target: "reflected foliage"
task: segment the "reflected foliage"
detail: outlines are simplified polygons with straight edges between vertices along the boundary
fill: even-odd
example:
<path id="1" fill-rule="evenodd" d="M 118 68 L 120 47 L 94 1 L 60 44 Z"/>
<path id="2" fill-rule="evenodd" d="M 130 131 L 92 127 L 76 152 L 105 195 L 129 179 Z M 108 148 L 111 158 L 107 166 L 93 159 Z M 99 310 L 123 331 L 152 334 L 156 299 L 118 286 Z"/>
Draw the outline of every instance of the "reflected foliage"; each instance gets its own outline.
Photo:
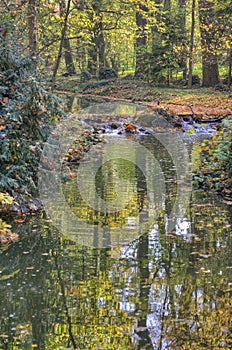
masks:
<path id="1" fill-rule="evenodd" d="M 0 345 L 2 349 L 30 348 L 49 349 L 130 349 L 211 349 L 231 349 L 231 328 L 230 315 L 232 291 L 230 278 L 232 265 L 231 252 L 231 214 L 226 206 L 203 193 L 194 192 L 189 210 L 189 224 L 185 230 L 181 225 L 171 232 L 165 232 L 165 215 L 160 215 L 152 230 L 125 246 L 109 249 L 94 249 L 80 246 L 58 234 L 43 214 L 12 228 L 20 235 L 20 240 L 1 253 L 0 282 L 1 296 L 0 305 L 1 311 L 0 320 L 1 324 Z"/>

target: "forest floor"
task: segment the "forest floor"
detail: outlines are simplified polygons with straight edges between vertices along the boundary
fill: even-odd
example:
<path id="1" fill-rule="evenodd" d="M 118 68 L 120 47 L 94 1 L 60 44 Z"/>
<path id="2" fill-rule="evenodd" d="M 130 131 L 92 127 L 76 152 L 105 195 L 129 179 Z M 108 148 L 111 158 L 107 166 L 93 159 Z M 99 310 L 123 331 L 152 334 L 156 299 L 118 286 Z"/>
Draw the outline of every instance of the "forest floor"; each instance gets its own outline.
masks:
<path id="1" fill-rule="evenodd" d="M 191 117 L 197 121 L 205 122 L 210 121 L 219 121 L 225 117 L 232 114 L 232 91 L 216 91 L 212 88 L 207 88 L 195 87 L 191 90 L 184 87 L 158 87 L 141 80 L 129 80 L 121 79 L 97 81 L 92 81 L 84 83 L 78 82 L 76 78 L 70 77 L 61 80 L 56 89 L 68 93 L 75 93 L 82 96 L 97 98 L 110 101 L 124 101 L 142 104 L 149 106 L 154 109 L 161 108 L 172 113 L 178 117 L 182 117 L 187 119 Z"/>

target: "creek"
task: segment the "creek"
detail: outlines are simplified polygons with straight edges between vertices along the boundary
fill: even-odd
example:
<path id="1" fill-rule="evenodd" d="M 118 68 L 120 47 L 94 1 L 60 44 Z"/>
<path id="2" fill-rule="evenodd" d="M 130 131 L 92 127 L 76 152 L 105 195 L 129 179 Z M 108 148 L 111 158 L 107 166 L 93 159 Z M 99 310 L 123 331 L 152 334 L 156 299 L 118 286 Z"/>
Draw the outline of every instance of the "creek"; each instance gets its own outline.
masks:
<path id="1" fill-rule="evenodd" d="M 19 241 L 0 251 L 0 349 L 38 349 L 42 350 L 69 349 L 113 349 L 117 350 L 142 349 L 172 350 L 187 349 L 231 349 L 231 310 L 232 280 L 231 233 L 232 215 L 231 208 L 212 193 L 196 190 L 191 187 L 191 169 L 199 140 L 210 135 L 202 130 L 196 135 L 180 135 L 169 128 L 163 118 L 154 120 L 154 116 L 140 106 L 129 104 L 115 104 L 93 105 L 81 112 L 76 119 L 84 121 L 88 128 L 112 123 L 115 114 L 122 116 L 117 122 L 136 120 L 148 133 L 118 135 L 108 130 L 103 136 L 105 141 L 93 147 L 82 162 L 81 171 L 73 170 L 75 177 L 59 184 L 57 192 L 50 193 L 52 200 L 46 204 L 44 212 L 29 216 L 22 222 L 12 222 L 13 231 L 19 234 Z"/>

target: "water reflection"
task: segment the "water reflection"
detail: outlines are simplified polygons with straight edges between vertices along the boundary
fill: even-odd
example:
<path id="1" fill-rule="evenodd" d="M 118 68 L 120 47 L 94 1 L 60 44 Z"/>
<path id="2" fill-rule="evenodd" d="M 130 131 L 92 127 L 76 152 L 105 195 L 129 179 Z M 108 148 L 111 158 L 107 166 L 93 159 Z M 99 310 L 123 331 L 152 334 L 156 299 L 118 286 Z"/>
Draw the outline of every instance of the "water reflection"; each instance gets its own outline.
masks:
<path id="1" fill-rule="evenodd" d="M 231 263 L 231 241 L 230 234 L 231 214 L 225 206 L 202 194 L 194 193 L 191 208 L 193 237 L 187 241 L 181 236 L 164 233 L 164 224 L 161 219 L 148 234 L 141 237 L 129 245 L 114 250 L 108 249 L 97 250 L 79 246 L 57 234 L 44 217 L 35 219 L 17 228 L 22 240 L 1 253 L 1 302 L 1 332 L 0 343 L 2 349 L 30 349 L 34 347 L 41 349 L 103 349 L 176 349 L 193 347 L 197 349 L 212 347 L 230 349 L 230 343 Z"/>
<path id="2" fill-rule="evenodd" d="M 144 175 L 133 161 L 117 160 L 103 163 L 96 174 L 97 191 L 100 198 L 114 200 L 118 176 L 127 180 L 125 190 L 130 198 L 128 208 L 113 215 L 102 213 L 98 214 L 80 199 L 75 181 L 71 180 L 64 185 L 65 196 L 74 213 L 82 215 L 83 221 L 98 222 L 93 226 L 98 238 L 101 229 L 103 239 L 109 239 L 109 232 L 119 230 L 126 221 L 129 228 L 136 231 L 134 238 L 121 244 L 99 249 L 82 246 L 56 231 L 44 213 L 37 217 L 33 216 L 21 224 L 15 224 L 13 228 L 20 236 L 20 240 L 1 252 L 0 259 L 0 327 L 0 349 L 30 349 L 35 348 L 43 350 L 70 349 L 157 349 L 161 350 L 198 349 L 231 349 L 231 301 L 232 291 L 231 270 L 232 266 L 231 249 L 231 208 L 208 194 L 193 191 L 188 208 L 184 215 L 177 217 L 175 227 L 172 231 L 168 230 L 167 219 L 177 195 L 176 172 L 175 166 L 167 151 L 158 140 L 150 142 L 149 137 L 141 137 L 140 142 L 155 154 L 163 173 L 166 190 L 157 216 L 157 208 L 149 207 L 147 200 L 148 191 Z M 149 228 L 141 234 L 137 231 L 140 227 L 138 218 L 142 211 L 145 219 L 149 218 Z M 151 164 L 145 161 L 145 167 L 149 168 Z"/>
<path id="3" fill-rule="evenodd" d="M 40 177 L 40 192 L 45 204 L 45 209 L 52 219 L 54 224 L 68 237 L 79 243 L 99 247 L 110 247 L 121 244 L 126 244 L 151 229 L 158 217 L 164 216 L 167 233 L 175 228 L 177 218 L 185 218 L 191 191 L 190 165 L 188 151 L 178 135 L 166 130 L 165 125 L 170 126 L 162 117 L 162 124 L 153 112 L 144 114 L 144 107 L 128 104 L 120 105 L 113 103 L 91 106 L 79 114 L 75 115 L 58 126 L 44 148 L 41 158 Z M 105 135 L 105 142 L 92 146 L 76 170 L 77 180 L 66 182 L 63 187 L 60 179 L 61 161 L 67 147 L 77 140 L 80 127 L 80 119 L 89 122 L 93 119 L 97 124 L 99 120 L 115 118 L 115 110 L 133 113 L 139 113 L 140 120 L 143 114 L 146 120 L 149 115 L 149 121 L 153 118 L 162 128 L 162 132 L 155 132 L 149 136 L 135 135 Z M 136 166 L 143 173 L 144 179 L 137 175 Z M 146 192 L 141 192 L 146 186 Z M 103 189 L 105 193 L 100 193 Z"/>

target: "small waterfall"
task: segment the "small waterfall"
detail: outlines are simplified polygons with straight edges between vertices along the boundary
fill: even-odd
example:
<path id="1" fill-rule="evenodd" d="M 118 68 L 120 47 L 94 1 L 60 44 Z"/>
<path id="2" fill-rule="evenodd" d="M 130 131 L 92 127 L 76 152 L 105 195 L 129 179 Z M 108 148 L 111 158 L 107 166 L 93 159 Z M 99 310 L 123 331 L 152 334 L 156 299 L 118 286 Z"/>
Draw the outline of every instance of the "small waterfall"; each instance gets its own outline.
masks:
<path id="1" fill-rule="evenodd" d="M 194 120 L 192 116 L 190 116 L 188 121 L 184 120 L 184 118 L 181 118 L 181 121 L 182 127 L 184 131 L 184 137 L 185 141 L 189 142 L 193 142 L 198 139 L 201 140 L 199 139 L 209 138 L 213 136 L 215 132 L 215 130 L 212 124 L 204 124 L 204 125 L 195 121 Z"/>

